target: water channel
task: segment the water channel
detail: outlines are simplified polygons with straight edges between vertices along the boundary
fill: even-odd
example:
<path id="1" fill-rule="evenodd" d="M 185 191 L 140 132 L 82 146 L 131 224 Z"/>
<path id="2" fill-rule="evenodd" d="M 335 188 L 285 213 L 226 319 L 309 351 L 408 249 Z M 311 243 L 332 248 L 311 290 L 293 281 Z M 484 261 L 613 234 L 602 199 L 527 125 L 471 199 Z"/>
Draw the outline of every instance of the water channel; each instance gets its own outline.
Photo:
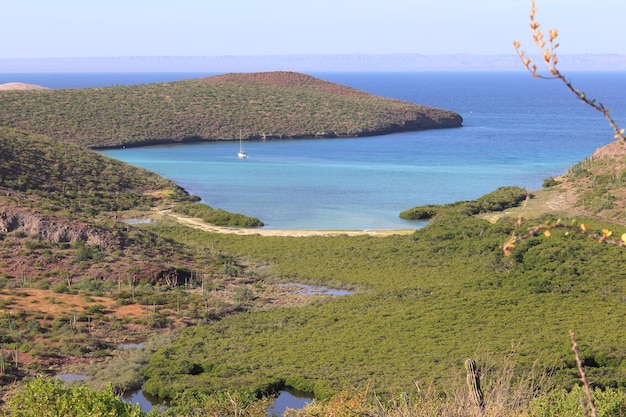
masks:
<path id="1" fill-rule="evenodd" d="M 277 397 L 273 404 L 267 413 L 268 417 L 277 416 L 282 416 L 287 408 L 296 409 L 302 408 L 311 403 L 313 399 L 310 394 L 291 389 L 287 389 L 279 392 Z M 148 413 L 155 407 L 165 407 L 159 399 L 143 393 L 142 389 L 125 394 L 122 399 L 131 404 L 138 404 L 141 408 L 143 412 Z M 58 374 L 55 376 L 65 382 L 74 381 L 80 381 L 84 380 L 88 377 L 84 374 L 68 373 L 63 374 Z"/>
<path id="2" fill-rule="evenodd" d="M 314 401 L 311 394 L 288 388 L 278 392 L 278 395 L 272 406 L 268 410 L 267 417 L 282 416 L 287 408 L 294 409 L 299 409 Z M 122 398 L 128 403 L 140 405 L 143 412 L 148 413 L 155 407 L 165 407 L 159 399 L 143 393 L 142 388 L 125 394 Z M 313 295 L 320 295 L 343 296 L 351 295 L 355 291 L 347 290 L 335 289 L 323 286 L 294 283 L 288 283 L 288 285 L 296 288 L 296 292 L 300 294 Z M 86 374 L 70 373 L 60 373 L 55 376 L 65 382 L 74 381 L 81 381 L 87 378 Z M 136 342 L 120 344 L 119 349 L 142 349 L 145 345 L 145 340 Z"/>
<path id="3" fill-rule="evenodd" d="M 310 394 L 290 389 L 286 389 L 279 392 L 277 397 L 272 406 L 268 410 L 267 417 L 278 416 L 282 416 L 287 408 L 296 409 L 302 408 L 314 400 Z M 159 399 L 143 393 L 141 389 L 124 394 L 121 398 L 126 402 L 139 405 L 144 413 L 148 413 L 155 407 L 165 407 Z M 325 294 L 339 296 L 352 294 L 352 291 L 330 289 L 326 287 L 291 283 L 289 284 L 299 288 L 298 292 L 311 295 L 320 295 Z M 76 373 L 60 373 L 55 376 L 65 382 L 76 381 L 83 381 L 87 379 L 87 375 Z M 145 347 L 145 341 L 132 343 L 125 343 L 118 346 L 121 349 L 139 349 Z"/>

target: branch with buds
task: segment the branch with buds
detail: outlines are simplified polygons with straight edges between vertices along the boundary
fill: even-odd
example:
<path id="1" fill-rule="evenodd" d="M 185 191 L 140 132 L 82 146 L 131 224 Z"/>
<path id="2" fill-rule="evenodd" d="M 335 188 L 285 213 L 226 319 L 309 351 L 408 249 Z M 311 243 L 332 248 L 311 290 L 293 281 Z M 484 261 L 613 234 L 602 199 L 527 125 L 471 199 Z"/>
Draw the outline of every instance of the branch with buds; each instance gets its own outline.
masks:
<path id="1" fill-rule="evenodd" d="M 626 140 L 625 129 L 620 129 L 611 116 L 609 110 L 602 103 L 598 103 L 593 99 L 589 99 L 584 92 L 581 92 L 570 83 L 557 67 L 559 61 L 556 51 L 560 44 L 556 42 L 559 32 L 555 29 L 549 30 L 547 42 L 544 34 L 540 28 L 540 24 L 535 19 L 536 10 L 535 0 L 531 0 L 530 26 L 535 44 L 540 51 L 543 62 L 548 69 L 549 75 L 543 75 L 538 72 L 538 67 L 533 61 L 521 48 L 520 42 L 514 40 L 514 46 L 524 65 L 534 78 L 551 79 L 559 79 L 582 101 L 604 115 L 613 130 L 616 139 Z M 549 238 L 551 229 L 567 229 L 565 233 L 576 232 L 601 242 L 622 246 L 626 246 L 626 233 L 622 235 L 620 239 L 609 239 L 613 232 L 604 228 L 601 233 L 596 233 L 589 230 L 587 225 L 582 224 L 578 226 L 574 224 L 570 225 L 562 224 L 559 219 L 556 224 L 542 224 L 529 228 L 526 233 L 519 235 L 514 232 L 510 239 L 501 246 L 505 256 L 509 256 L 515 248 L 517 243 L 524 240 L 542 233 Z M 521 215 L 517 222 L 516 232 L 521 226 Z M 528 201 L 527 197 L 524 207 Z"/>
<path id="2" fill-rule="evenodd" d="M 559 60 L 556 51 L 560 44 L 556 42 L 558 35 L 557 29 L 550 29 L 547 42 L 543 33 L 540 28 L 540 24 L 535 19 L 536 9 L 534 0 L 531 1 L 530 26 L 532 30 L 533 38 L 535 44 L 541 52 L 542 59 L 550 74 L 549 76 L 539 74 L 537 65 L 533 61 L 521 48 L 521 43 L 514 40 L 514 46 L 524 65 L 534 78 L 551 79 L 559 79 L 582 101 L 596 110 L 602 113 L 609 123 L 614 132 L 615 139 L 626 140 L 625 128 L 620 129 L 610 114 L 610 110 L 601 103 L 597 103 L 595 99 L 589 99 L 584 92 L 580 91 L 572 85 L 570 81 L 561 73 L 557 67 Z"/>
<path id="3" fill-rule="evenodd" d="M 607 229 L 602 229 L 601 233 L 597 233 L 590 230 L 588 225 L 580 223 L 580 225 L 572 224 L 564 224 L 559 220 L 554 224 L 543 224 L 537 225 L 531 228 L 523 235 L 517 235 L 513 234 L 509 240 L 501 246 L 505 256 L 509 256 L 515 248 L 516 244 L 531 237 L 539 235 L 541 232 L 546 237 L 550 237 L 552 229 L 566 229 L 566 235 L 572 232 L 581 234 L 598 241 L 599 242 L 611 244 L 619 246 L 626 246 L 626 233 L 623 234 L 620 239 L 610 239 L 613 232 Z"/>

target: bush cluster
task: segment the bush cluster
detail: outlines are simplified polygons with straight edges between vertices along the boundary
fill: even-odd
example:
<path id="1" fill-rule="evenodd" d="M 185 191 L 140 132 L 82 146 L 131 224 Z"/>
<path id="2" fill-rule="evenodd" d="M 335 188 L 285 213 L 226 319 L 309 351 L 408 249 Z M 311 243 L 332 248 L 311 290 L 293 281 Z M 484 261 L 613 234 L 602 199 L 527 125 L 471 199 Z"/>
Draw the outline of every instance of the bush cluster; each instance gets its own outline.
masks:
<path id="1" fill-rule="evenodd" d="M 490 193 L 484 195 L 475 200 L 469 201 L 464 201 L 442 205 L 432 205 L 418 206 L 401 212 L 398 217 L 409 220 L 423 220 L 432 218 L 444 213 L 456 213 L 469 216 L 481 213 L 503 211 L 509 208 L 515 207 L 522 203 L 528 196 L 528 192 L 521 187 L 513 186 L 503 186 Z"/>
<path id="2" fill-rule="evenodd" d="M 200 203 L 196 204 L 186 203 L 181 203 L 176 205 L 173 209 L 174 212 L 201 219 L 207 223 L 218 226 L 241 227 L 260 227 L 264 225 L 264 223 L 258 219 L 240 214 L 231 213 L 221 209 L 215 209 L 205 204 Z"/>

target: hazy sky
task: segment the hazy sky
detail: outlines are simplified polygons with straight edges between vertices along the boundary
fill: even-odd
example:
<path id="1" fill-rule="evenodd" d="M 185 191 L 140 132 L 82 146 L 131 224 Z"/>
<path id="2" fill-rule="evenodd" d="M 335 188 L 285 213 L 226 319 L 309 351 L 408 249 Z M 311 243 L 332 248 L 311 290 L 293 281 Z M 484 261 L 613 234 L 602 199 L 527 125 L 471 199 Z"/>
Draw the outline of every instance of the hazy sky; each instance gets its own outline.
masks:
<path id="1" fill-rule="evenodd" d="M 436 54 L 460 53 L 481 54 L 513 54 L 512 40 L 520 40 L 530 52 L 531 35 L 527 23 L 531 0 L 110 0 L 106 1 L 72 0 L 6 0 L 0 9 L 2 14 L 0 58 L 132 56 L 193 56 L 360 53 L 368 54 L 407 53 Z M 626 54 L 626 35 L 623 22 L 626 15 L 626 0 L 537 0 L 538 12 L 537 19 L 545 29 L 559 28 L 560 53 L 613 53 Z"/>

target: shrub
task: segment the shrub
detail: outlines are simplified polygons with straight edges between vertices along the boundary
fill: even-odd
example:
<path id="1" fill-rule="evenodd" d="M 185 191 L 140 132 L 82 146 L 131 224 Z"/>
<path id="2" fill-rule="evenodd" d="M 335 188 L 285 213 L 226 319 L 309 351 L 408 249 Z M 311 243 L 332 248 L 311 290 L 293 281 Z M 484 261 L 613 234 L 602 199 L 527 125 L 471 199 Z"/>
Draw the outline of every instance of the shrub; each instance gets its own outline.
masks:
<path id="1" fill-rule="evenodd" d="M 44 417 L 89 416 L 104 416 L 137 417 L 145 415 L 138 404 L 128 404 L 116 395 L 110 385 L 101 392 L 96 392 L 83 385 L 74 387 L 64 388 L 62 380 L 39 377 L 29 383 L 10 397 L 6 405 L 6 412 L 13 417 L 29 417 L 33 416 Z"/>
<path id="2" fill-rule="evenodd" d="M 221 209 L 215 209 L 205 204 L 200 204 L 182 203 L 174 207 L 173 211 L 177 213 L 199 218 L 208 223 L 218 226 L 245 227 L 260 227 L 264 225 L 263 222 L 256 218 L 246 216 L 241 214 L 231 213 Z"/>
<path id="3" fill-rule="evenodd" d="M 581 406 L 581 398 L 585 398 L 583 387 L 576 386 L 569 392 L 563 390 L 553 394 L 540 397 L 531 402 L 529 406 L 529 417 L 550 417 L 555 416 L 584 417 L 587 415 Z M 609 389 L 605 390 L 595 389 L 592 393 L 593 398 L 598 417 L 621 417 L 626 416 L 626 394 L 623 390 Z"/>
<path id="4" fill-rule="evenodd" d="M 418 206 L 401 212 L 399 216 L 400 218 L 410 220 L 426 220 L 431 218 L 437 215 L 438 211 L 438 206 L 432 205 L 427 205 L 423 206 Z"/>
<path id="5" fill-rule="evenodd" d="M 562 181 L 558 181 L 552 177 L 545 179 L 542 185 L 543 188 L 548 188 L 556 186 L 562 183 L 560 182 Z"/>
<path id="6" fill-rule="evenodd" d="M 104 305 L 99 304 L 95 304 L 87 307 L 85 309 L 86 312 L 92 314 L 103 314 L 105 311 L 106 310 Z"/>
<path id="7" fill-rule="evenodd" d="M 476 200 L 480 208 L 480 212 L 495 211 L 501 211 L 518 205 L 526 199 L 527 195 L 527 191 L 520 187 L 514 186 L 503 186 L 490 193 L 487 194 L 481 197 Z"/>

